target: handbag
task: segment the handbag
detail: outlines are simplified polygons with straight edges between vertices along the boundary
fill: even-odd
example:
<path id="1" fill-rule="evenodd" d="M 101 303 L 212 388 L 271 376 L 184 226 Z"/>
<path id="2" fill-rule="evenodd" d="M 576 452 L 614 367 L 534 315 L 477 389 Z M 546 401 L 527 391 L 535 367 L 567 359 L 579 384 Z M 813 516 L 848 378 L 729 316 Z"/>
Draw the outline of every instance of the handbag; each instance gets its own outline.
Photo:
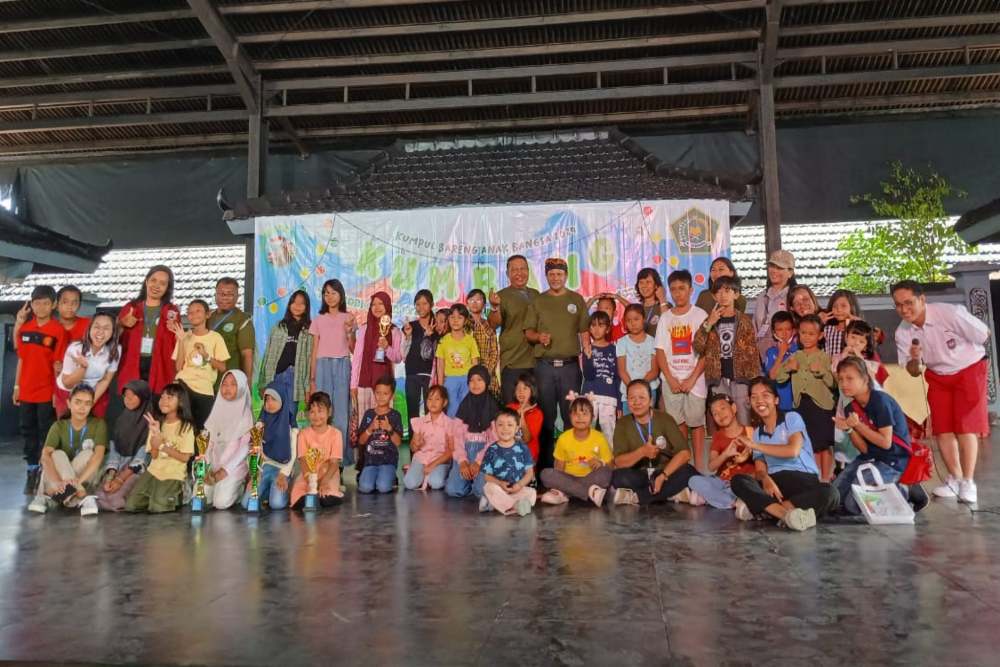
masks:
<path id="1" fill-rule="evenodd" d="M 934 466 L 933 455 L 930 449 L 921 442 L 915 441 L 909 444 L 893 431 L 892 442 L 907 451 L 910 455 L 907 465 L 901 475 L 899 483 L 907 485 L 918 484 L 932 478 Z M 851 406 L 855 413 L 864 424 L 870 428 L 877 430 L 862 408 L 853 400 Z"/>
<path id="2" fill-rule="evenodd" d="M 857 483 L 850 486 L 852 494 L 867 522 L 873 525 L 906 524 L 914 524 L 915 514 L 913 509 L 904 497 L 895 483 L 885 484 L 877 467 L 871 463 L 860 465 L 857 471 Z M 865 483 L 864 475 L 866 471 L 871 473 L 873 484 Z"/>

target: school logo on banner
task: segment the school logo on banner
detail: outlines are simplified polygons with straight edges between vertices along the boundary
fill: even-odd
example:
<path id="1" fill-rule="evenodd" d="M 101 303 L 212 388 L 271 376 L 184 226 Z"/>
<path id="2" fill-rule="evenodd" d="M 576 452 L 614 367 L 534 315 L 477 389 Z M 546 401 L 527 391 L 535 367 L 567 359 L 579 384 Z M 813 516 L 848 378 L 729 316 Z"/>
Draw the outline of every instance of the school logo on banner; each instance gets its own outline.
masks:
<path id="1" fill-rule="evenodd" d="M 711 254 L 714 240 L 718 234 L 720 223 L 698 207 L 692 207 L 670 224 L 671 233 L 681 251 L 693 254 Z"/>

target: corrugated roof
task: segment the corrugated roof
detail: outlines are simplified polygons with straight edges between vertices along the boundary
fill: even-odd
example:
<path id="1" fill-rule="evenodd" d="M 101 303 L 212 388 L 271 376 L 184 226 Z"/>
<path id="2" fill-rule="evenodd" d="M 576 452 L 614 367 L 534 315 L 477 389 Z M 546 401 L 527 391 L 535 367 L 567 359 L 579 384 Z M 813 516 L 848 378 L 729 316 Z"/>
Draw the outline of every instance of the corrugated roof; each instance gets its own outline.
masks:
<path id="1" fill-rule="evenodd" d="M 69 276 L 62 274 L 33 274 L 21 283 L 0 285 L 0 301 L 22 301 L 28 298 L 33 287 L 44 284 L 60 287 L 66 284 L 74 284 L 84 292 L 98 295 L 101 307 L 118 307 L 135 298 L 149 267 L 159 264 L 170 265 L 175 275 L 174 301 L 182 304 L 198 297 L 214 303 L 215 281 L 224 276 L 236 277 L 243 289 L 245 273 L 245 245 L 130 250 L 111 250 L 94 273 Z"/>

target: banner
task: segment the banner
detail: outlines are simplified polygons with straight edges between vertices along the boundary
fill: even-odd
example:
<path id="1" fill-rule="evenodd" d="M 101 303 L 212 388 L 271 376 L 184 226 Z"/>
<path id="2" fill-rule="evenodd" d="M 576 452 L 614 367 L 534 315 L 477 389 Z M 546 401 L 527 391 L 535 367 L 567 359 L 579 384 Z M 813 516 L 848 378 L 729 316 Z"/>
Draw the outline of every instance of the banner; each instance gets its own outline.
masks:
<path id="1" fill-rule="evenodd" d="M 321 284 L 334 277 L 344 284 L 349 308 L 363 323 L 371 294 L 383 290 L 392 295 L 394 322 L 415 317 L 413 298 L 418 289 L 430 289 L 439 308 L 461 300 L 473 287 L 487 292 L 507 286 L 505 264 L 511 254 L 525 255 L 531 270 L 530 285 L 544 292 L 544 260 L 552 256 L 565 257 L 569 266 L 567 286 L 587 296 L 612 291 L 634 301 L 636 273 L 643 267 L 657 267 L 665 281 L 670 271 L 686 267 L 693 275 L 696 292 L 707 286 L 709 265 L 716 256 L 729 255 L 729 201 L 712 200 L 667 200 L 659 201 L 469 207 L 263 217 L 255 219 L 255 300 L 254 321 L 261 355 L 272 327 L 283 317 L 289 296 L 300 288 L 310 295 L 313 315 L 319 310 Z"/>

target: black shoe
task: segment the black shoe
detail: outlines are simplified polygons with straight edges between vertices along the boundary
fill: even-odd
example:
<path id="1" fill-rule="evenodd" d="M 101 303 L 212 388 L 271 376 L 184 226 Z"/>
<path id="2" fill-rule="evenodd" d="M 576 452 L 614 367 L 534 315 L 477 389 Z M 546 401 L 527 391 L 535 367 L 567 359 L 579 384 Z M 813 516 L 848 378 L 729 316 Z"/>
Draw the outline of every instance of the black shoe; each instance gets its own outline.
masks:
<path id="1" fill-rule="evenodd" d="M 34 496 L 36 493 L 40 479 L 40 474 L 41 470 L 39 466 L 33 468 L 29 468 L 26 473 L 26 481 L 24 489 L 24 495 L 29 496 Z"/>
<path id="2" fill-rule="evenodd" d="M 927 494 L 920 484 L 915 484 L 908 486 L 909 501 L 913 508 L 914 512 L 919 512 L 929 504 L 929 498 Z"/>

